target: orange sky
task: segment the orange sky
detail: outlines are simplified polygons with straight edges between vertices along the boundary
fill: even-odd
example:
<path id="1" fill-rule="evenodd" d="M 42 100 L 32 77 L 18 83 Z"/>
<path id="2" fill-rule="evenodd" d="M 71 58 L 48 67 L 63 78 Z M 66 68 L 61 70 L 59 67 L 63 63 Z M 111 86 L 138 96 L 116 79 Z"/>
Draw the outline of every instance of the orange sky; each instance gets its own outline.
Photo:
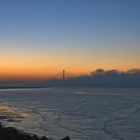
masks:
<path id="1" fill-rule="evenodd" d="M 98 68 L 102 68 L 106 70 L 113 69 L 117 69 L 123 71 L 133 68 L 140 68 L 140 64 L 139 61 L 136 61 L 136 56 L 134 57 L 126 57 L 128 56 L 122 57 L 118 57 L 111 55 L 107 56 L 107 54 L 97 55 L 79 55 L 79 56 L 72 54 L 70 56 L 66 56 L 66 54 L 48 55 L 46 55 L 42 53 L 42 55 L 33 55 L 26 53 L 27 54 L 22 53 L 18 53 L 20 54 L 2 55 L 0 57 L 0 62 L 1 60 L 0 67 L 0 79 L 5 80 L 27 80 L 25 79 L 35 80 L 48 79 L 55 76 L 59 73 L 64 69 L 67 71 L 76 75 L 84 74 L 88 74 Z"/>
<path id="2" fill-rule="evenodd" d="M 75 41 L 55 42 L 55 43 L 47 41 L 42 42 L 38 41 L 34 42 L 28 41 L 14 42 L 13 41 L 6 43 L 0 43 L 1 48 L 0 49 L 0 80 L 27 80 L 25 79 L 33 80 L 39 80 L 53 78 L 64 69 L 69 72 L 75 75 L 88 74 L 93 71 L 99 68 L 102 68 L 106 70 L 113 69 L 117 69 L 121 71 L 125 71 L 129 69 L 140 68 L 140 54 L 139 56 L 140 49 L 135 42 L 126 42 L 122 41 L 119 45 L 117 41 L 102 43 L 92 41 L 90 42 L 82 41 L 84 42 Z"/>

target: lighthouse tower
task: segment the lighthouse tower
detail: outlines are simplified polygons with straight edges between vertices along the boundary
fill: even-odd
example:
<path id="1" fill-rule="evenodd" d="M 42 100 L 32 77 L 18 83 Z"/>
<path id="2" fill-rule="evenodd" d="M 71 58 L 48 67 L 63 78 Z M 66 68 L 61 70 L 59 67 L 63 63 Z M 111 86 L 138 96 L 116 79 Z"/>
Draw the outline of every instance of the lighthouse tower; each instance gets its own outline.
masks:
<path id="1" fill-rule="evenodd" d="M 63 70 L 63 74 L 62 77 L 64 81 L 65 79 L 65 70 Z"/>

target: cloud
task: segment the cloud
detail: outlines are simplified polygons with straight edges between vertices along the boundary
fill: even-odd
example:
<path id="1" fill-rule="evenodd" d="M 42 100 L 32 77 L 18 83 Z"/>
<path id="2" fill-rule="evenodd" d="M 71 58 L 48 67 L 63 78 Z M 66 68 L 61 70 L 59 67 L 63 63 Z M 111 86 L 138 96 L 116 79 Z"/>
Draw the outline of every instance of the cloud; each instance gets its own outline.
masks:
<path id="1" fill-rule="evenodd" d="M 140 70 L 138 69 L 132 69 L 125 72 L 121 72 L 115 69 L 106 71 L 102 69 L 98 69 L 94 71 L 89 75 L 81 76 L 80 76 L 72 78 L 65 80 L 51 80 L 47 82 L 47 85 L 50 86 L 76 86 L 89 87 L 87 86 L 96 87 L 140 87 Z"/>

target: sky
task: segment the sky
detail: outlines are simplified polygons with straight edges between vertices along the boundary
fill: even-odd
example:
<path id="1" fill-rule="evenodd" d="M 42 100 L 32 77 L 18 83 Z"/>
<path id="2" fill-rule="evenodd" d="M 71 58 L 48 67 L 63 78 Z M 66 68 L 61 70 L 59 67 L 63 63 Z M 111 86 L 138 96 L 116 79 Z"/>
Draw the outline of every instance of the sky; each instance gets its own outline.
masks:
<path id="1" fill-rule="evenodd" d="M 95 70 L 96 68 L 126 70 L 134 68 L 140 68 L 140 0 L 1 0 L 0 3 L 0 79 L 46 79 L 58 73 L 64 69 L 69 72 L 76 74 L 85 74 Z"/>

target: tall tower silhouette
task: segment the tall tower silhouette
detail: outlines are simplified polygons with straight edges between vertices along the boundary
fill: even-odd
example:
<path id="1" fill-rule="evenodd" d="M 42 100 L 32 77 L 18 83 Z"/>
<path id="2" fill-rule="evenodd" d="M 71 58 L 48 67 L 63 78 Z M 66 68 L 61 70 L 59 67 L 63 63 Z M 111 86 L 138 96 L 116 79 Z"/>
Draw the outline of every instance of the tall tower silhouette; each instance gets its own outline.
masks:
<path id="1" fill-rule="evenodd" d="M 63 75 L 63 80 L 65 80 L 65 70 L 63 70 L 63 74 L 62 77 Z"/>

